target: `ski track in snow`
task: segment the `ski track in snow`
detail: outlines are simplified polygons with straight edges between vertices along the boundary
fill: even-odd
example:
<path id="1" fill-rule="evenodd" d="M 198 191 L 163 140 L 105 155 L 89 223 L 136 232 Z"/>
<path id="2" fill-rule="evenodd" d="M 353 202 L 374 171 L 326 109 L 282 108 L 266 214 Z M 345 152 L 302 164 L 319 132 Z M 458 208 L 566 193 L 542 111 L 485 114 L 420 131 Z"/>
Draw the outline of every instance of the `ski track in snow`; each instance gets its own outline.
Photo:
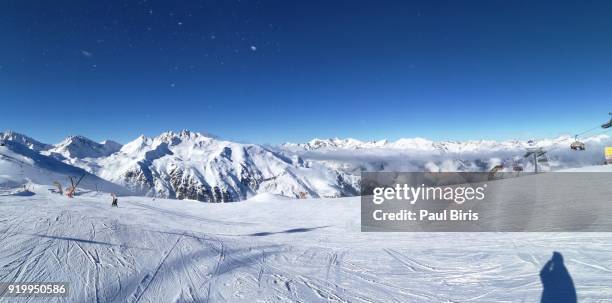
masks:
<path id="1" fill-rule="evenodd" d="M 604 302 L 612 297 L 612 233 L 360 233 L 359 198 L 300 200 L 268 200 L 223 204 L 215 204 L 136 197 L 119 197 L 119 208 L 111 208 L 107 194 L 90 193 L 72 199 L 49 193 L 44 186 L 35 186 L 36 195 L 30 197 L 0 196 L 0 281 L 68 281 L 71 285 L 69 298 L 0 298 L 0 302 L 360 302 L 539 302 L 541 289 L 538 273 L 554 251 L 561 252 L 576 286 L 580 302 Z"/>

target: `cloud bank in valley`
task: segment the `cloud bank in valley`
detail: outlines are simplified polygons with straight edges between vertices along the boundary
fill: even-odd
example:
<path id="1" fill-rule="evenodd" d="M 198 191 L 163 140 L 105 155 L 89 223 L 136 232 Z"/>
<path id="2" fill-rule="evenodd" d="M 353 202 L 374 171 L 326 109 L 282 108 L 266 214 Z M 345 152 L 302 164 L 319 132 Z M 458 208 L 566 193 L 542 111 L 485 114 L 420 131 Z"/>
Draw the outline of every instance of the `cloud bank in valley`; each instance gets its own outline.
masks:
<path id="1" fill-rule="evenodd" d="M 606 135 L 600 135 L 583 139 L 587 149 L 583 151 L 574 151 L 569 147 L 573 139 L 567 136 L 533 142 L 519 141 L 467 141 L 463 142 L 443 141 L 438 142 L 421 139 L 403 139 L 393 142 L 380 141 L 370 142 L 362 142 L 351 139 L 340 139 L 316 140 L 303 144 L 286 144 L 282 147 L 296 153 L 306 160 L 325 163 L 327 165 L 355 173 L 362 171 L 487 171 L 498 165 L 502 165 L 504 171 L 510 171 L 516 166 L 520 166 L 526 171 L 534 171 L 533 159 L 524 157 L 529 148 L 542 148 L 547 151 L 548 161 L 541 166 L 545 169 L 555 170 L 601 164 L 605 162 L 604 153 L 604 147 L 612 145 L 612 138 Z"/>

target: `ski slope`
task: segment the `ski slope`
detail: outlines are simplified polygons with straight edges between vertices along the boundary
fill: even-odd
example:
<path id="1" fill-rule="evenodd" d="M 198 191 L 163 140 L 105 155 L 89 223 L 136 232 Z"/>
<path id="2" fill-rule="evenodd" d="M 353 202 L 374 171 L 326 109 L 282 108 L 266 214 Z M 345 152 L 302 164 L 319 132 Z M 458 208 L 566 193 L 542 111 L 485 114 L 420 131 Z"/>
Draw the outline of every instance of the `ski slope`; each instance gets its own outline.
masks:
<path id="1" fill-rule="evenodd" d="M 0 191 L 0 281 L 66 281 L 72 283 L 69 298 L 0 298 L 0 302 L 539 302 L 542 289 L 538 274 L 555 250 L 561 252 L 577 289 L 579 302 L 606 302 L 612 295 L 612 233 L 360 233 L 360 198 L 296 200 L 264 194 L 243 202 L 214 204 L 185 200 L 169 200 L 140 197 L 119 197 L 119 208 L 111 208 L 109 194 L 90 192 L 72 199 L 50 193 L 47 186 L 31 186 L 34 196 L 20 196 L 11 191 Z"/>

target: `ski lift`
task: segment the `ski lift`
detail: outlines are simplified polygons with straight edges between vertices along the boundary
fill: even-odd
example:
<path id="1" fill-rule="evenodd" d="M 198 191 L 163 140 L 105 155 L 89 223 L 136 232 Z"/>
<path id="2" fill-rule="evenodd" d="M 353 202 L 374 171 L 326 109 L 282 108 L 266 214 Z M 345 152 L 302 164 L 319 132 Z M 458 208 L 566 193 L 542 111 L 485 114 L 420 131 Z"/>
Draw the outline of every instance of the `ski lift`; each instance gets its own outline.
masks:
<path id="1" fill-rule="evenodd" d="M 543 148 L 539 147 L 540 148 L 529 148 L 527 149 L 527 153 L 522 157 L 527 158 L 533 158 L 533 162 L 535 167 L 534 169 L 535 173 L 539 173 L 540 171 L 540 167 L 539 169 L 540 164 L 547 165 L 548 163 L 547 150 L 546 152 Z"/>
<path id="2" fill-rule="evenodd" d="M 517 173 L 522 172 L 523 172 L 524 168 L 519 157 L 513 157 L 510 161 L 512 168 L 513 171 Z"/>
<path id="3" fill-rule="evenodd" d="M 611 117 L 609 122 L 606 123 L 601 126 L 602 128 L 606 129 L 612 127 L 612 117 Z M 612 116 L 612 112 L 611 112 L 608 114 Z"/>
<path id="4" fill-rule="evenodd" d="M 571 143 L 570 148 L 573 150 L 580 151 L 584 151 L 586 148 L 584 143 L 580 141 L 578 141 L 578 137 L 576 134 L 575 139 L 575 141 Z"/>
<path id="5" fill-rule="evenodd" d="M 498 172 L 503 171 L 505 165 L 501 164 L 493 167 L 489 172 L 488 176 L 488 180 L 493 180 L 501 178 L 498 174 Z"/>

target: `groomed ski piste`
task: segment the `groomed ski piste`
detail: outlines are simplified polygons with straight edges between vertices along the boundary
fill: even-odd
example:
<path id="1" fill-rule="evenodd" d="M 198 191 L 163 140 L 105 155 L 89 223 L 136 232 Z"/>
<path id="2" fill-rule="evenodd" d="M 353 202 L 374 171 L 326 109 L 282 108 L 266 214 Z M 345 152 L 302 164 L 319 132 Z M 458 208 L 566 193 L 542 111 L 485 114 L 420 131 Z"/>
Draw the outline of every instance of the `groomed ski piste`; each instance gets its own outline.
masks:
<path id="1" fill-rule="evenodd" d="M 542 291 L 539 273 L 554 251 L 561 252 L 576 288 L 579 302 L 610 302 L 612 291 L 612 233 L 360 233 L 360 197 L 300 200 L 262 194 L 243 202 L 216 204 L 185 200 L 171 200 L 127 196 L 119 197 L 119 208 L 112 208 L 109 193 L 86 191 L 72 199 L 50 192 L 50 186 L 31 184 L 28 192 L 5 190 L 0 194 L 0 281 L 37 281 L 70 282 L 68 298 L 42 298 L 38 297 L 0 298 L 0 302 L 539 302 Z M 597 166 L 573 171 L 612 171 L 612 166 Z"/>

